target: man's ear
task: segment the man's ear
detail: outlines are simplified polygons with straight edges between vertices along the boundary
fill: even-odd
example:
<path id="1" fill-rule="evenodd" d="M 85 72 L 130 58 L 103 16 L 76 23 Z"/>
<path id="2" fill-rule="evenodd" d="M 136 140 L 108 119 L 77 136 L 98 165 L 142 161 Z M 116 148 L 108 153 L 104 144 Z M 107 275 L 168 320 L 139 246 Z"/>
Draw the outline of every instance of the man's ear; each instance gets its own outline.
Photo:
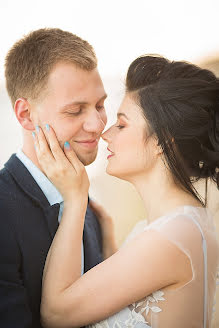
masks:
<path id="1" fill-rule="evenodd" d="M 17 119 L 21 125 L 25 130 L 34 130 L 35 128 L 34 124 L 30 115 L 30 105 L 27 99 L 21 97 L 16 100 L 14 107 L 15 114 L 17 118 Z"/>

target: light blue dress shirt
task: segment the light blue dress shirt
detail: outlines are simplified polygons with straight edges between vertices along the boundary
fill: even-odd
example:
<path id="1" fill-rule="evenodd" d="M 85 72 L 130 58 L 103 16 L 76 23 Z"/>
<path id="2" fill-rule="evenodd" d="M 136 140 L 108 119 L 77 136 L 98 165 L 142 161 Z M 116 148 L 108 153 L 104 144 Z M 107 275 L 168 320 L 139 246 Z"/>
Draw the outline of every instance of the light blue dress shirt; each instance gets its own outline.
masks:
<path id="1" fill-rule="evenodd" d="M 24 165 L 32 176 L 46 197 L 51 206 L 57 203 L 61 204 L 60 205 L 58 220 L 60 222 L 62 217 L 63 209 L 64 204 L 62 196 L 58 190 L 56 188 L 50 181 L 30 159 L 24 154 L 22 150 L 17 150 L 19 151 L 15 154 Z M 81 276 L 84 272 L 84 252 L 83 241 L 82 241 L 81 268 Z"/>

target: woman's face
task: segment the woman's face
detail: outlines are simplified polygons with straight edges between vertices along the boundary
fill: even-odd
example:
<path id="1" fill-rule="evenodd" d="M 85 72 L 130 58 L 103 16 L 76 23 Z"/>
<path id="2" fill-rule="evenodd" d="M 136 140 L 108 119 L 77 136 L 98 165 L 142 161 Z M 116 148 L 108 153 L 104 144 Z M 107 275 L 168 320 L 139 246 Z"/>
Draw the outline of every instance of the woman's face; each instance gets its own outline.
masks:
<path id="1" fill-rule="evenodd" d="M 125 180 L 133 180 L 133 178 L 151 170 L 155 163 L 158 151 L 157 140 L 151 136 L 149 138 L 149 128 L 140 108 L 129 94 L 126 94 L 118 111 L 117 116 L 117 122 L 102 135 L 102 137 L 108 144 L 108 148 L 109 152 L 107 169 L 106 170 L 108 174 L 112 175 Z"/>

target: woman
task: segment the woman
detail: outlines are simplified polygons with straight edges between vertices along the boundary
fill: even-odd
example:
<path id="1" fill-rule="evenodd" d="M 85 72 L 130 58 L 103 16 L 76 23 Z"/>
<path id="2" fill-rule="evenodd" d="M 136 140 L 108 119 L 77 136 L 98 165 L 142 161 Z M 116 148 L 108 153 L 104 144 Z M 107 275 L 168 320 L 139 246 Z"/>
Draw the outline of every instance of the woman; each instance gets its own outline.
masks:
<path id="1" fill-rule="evenodd" d="M 67 141 L 63 152 L 58 143 L 53 130 L 41 129 L 34 141 L 38 158 L 43 170 L 63 195 L 65 205 L 62 220 L 49 252 L 44 271 L 41 312 L 43 324 L 47 327 L 77 327 L 91 324 L 95 327 L 184 327 L 210 327 L 216 280 L 216 272 L 219 261 L 219 249 L 211 215 L 192 184 L 193 178 L 211 178 L 218 183 L 219 153 L 219 82 L 213 73 L 184 62 L 172 62 L 157 56 L 143 56 L 135 60 L 129 67 L 126 82 L 126 94 L 118 112 L 117 123 L 104 133 L 102 137 L 108 144 L 109 151 L 107 173 L 133 183 L 143 199 L 150 223 L 137 235 L 111 256 L 115 248 L 109 224 L 110 220 L 102 210 L 94 204 L 94 208 L 99 214 L 105 239 L 104 248 L 107 259 L 86 273 L 81 278 L 81 243 L 85 213 L 87 204 L 89 183 L 85 170 Z M 77 256 L 72 257 L 73 251 Z"/>

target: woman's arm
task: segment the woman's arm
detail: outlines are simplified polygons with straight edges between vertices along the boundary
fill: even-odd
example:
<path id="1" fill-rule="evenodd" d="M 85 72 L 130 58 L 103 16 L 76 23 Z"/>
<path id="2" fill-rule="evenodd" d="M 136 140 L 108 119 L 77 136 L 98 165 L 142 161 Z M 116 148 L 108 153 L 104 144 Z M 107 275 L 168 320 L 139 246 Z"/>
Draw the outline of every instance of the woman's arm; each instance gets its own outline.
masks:
<path id="1" fill-rule="evenodd" d="M 49 267 L 44 274 L 45 277 L 43 287 L 41 310 L 43 324 L 47 327 L 78 327 L 86 325 L 93 322 L 97 322 L 108 317 L 114 313 L 159 289 L 188 280 L 192 277 L 185 276 L 186 270 L 190 265 L 188 259 L 185 254 L 174 245 L 157 232 L 153 231 L 144 232 L 116 253 L 80 277 L 80 251 L 78 251 L 78 257 L 75 257 L 75 249 L 79 249 L 81 243 L 74 232 L 80 227 L 80 217 L 76 225 L 73 221 L 69 224 L 69 220 L 72 215 L 72 207 L 66 208 L 65 215 L 52 244 Z"/>
<path id="2" fill-rule="evenodd" d="M 168 286 L 176 284 L 188 278 L 185 274 L 186 268 L 190 267 L 187 256 L 174 245 L 157 232 L 153 231 L 145 231 L 132 241 L 110 257 L 86 273 L 81 278 L 81 244 L 84 220 L 87 202 L 87 182 L 85 178 L 83 169 L 80 165 L 72 150 L 64 151 L 69 162 L 65 162 L 61 155 L 56 153 L 59 149 L 53 134 L 47 136 L 53 156 L 51 157 L 49 148 L 44 145 L 46 141 L 41 130 L 40 138 L 36 142 L 37 154 L 44 171 L 62 193 L 64 200 L 64 209 L 61 222 L 52 244 L 44 273 L 41 308 L 42 320 L 43 325 L 47 327 L 78 327 L 102 320 L 132 303 L 143 298 L 152 292 Z M 68 164 L 72 164 L 73 170 Z"/>

